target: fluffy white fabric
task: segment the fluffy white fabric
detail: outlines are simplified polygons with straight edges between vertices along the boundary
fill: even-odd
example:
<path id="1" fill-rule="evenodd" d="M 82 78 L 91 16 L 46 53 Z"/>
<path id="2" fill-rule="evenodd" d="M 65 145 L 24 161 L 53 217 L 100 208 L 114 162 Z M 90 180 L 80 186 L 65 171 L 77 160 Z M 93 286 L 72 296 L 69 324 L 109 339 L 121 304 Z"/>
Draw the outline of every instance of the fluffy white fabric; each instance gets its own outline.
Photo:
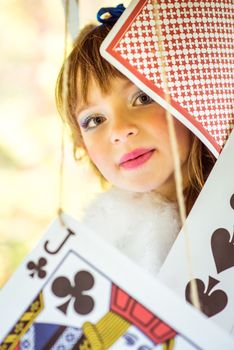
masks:
<path id="1" fill-rule="evenodd" d="M 143 193 L 135 193 L 113 188 L 107 192 L 100 194 L 87 210 L 84 219 L 84 223 L 90 228 L 120 250 L 130 258 L 144 268 L 156 276 L 170 249 L 180 229 L 180 223 L 177 206 L 175 204 L 168 201 L 160 195 L 151 192 Z"/>

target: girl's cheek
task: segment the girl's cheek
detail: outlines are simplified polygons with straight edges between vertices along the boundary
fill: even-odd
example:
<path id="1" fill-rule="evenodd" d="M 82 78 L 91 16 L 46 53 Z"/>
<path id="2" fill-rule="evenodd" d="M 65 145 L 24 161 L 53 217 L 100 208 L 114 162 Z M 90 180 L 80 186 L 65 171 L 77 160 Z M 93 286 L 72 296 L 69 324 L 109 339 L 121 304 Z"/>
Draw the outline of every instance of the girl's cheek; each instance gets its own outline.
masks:
<path id="1" fill-rule="evenodd" d="M 92 149 L 95 149 L 95 147 L 93 143 L 94 142 L 91 142 L 88 138 L 87 140 L 85 136 L 87 135 L 83 135 L 83 146 L 88 155 L 90 156 L 90 155 L 92 151 Z"/>
<path id="2" fill-rule="evenodd" d="M 98 151 L 94 149 L 96 148 L 93 147 L 89 147 L 91 148 L 87 149 L 87 152 L 90 158 L 95 165 L 97 165 L 99 162 L 101 157 Z"/>
<path id="3" fill-rule="evenodd" d="M 101 144 L 100 137 L 93 137 L 83 141 L 86 141 L 85 144 L 86 151 L 89 156 L 93 162 L 95 164 L 100 162 L 105 156 L 105 147 Z"/>

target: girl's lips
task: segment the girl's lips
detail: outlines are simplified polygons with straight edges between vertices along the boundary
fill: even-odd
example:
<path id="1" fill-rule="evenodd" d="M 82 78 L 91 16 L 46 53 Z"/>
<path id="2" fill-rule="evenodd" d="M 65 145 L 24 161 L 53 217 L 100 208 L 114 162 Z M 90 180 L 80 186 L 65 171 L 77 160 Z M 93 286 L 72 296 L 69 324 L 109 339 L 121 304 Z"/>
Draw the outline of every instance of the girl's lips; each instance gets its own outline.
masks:
<path id="1" fill-rule="evenodd" d="M 127 154 L 122 157 L 119 164 L 120 166 L 121 167 L 125 169 L 132 169 L 136 168 L 140 166 L 149 160 L 153 154 L 155 150 L 156 149 L 137 149 Z"/>

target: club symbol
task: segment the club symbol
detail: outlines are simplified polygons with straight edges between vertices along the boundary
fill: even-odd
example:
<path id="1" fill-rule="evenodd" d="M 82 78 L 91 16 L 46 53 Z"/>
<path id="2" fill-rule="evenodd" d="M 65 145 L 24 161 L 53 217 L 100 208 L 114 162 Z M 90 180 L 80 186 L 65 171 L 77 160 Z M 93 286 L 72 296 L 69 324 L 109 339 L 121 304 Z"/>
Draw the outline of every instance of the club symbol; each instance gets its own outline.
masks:
<path id="1" fill-rule="evenodd" d="M 27 265 L 27 268 L 30 270 L 34 270 L 32 271 L 34 272 L 30 273 L 30 277 L 32 277 L 33 278 L 36 273 L 38 277 L 42 279 L 45 278 L 46 274 L 47 274 L 45 270 L 42 268 L 47 264 L 47 260 L 45 258 L 41 257 L 38 261 L 38 263 L 32 262 L 34 261 L 29 261 Z"/>
<path id="2" fill-rule="evenodd" d="M 61 276 L 55 279 L 51 287 L 54 294 L 58 297 L 63 298 L 69 296 L 69 299 L 64 303 L 56 307 L 66 315 L 70 302 L 74 299 L 74 309 L 76 313 L 82 315 L 86 315 L 92 311 L 94 307 L 94 302 L 93 298 L 88 295 L 83 294 L 83 292 L 89 290 L 93 287 L 94 283 L 94 279 L 91 273 L 87 271 L 80 271 L 75 274 L 74 280 L 74 285 L 71 284 L 68 278 Z"/>

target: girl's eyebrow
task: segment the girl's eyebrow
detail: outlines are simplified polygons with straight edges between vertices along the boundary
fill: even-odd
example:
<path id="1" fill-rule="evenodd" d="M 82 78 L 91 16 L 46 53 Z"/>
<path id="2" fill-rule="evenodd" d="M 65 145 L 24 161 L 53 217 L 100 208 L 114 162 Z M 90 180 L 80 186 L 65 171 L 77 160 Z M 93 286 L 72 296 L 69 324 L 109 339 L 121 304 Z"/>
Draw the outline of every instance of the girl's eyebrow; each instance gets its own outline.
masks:
<path id="1" fill-rule="evenodd" d="M 137 87 L 131 80 L 126 79 L 123 84 L 120 88 L 120 91 L 127 90 L 130 88 L 134 87 L 138 88 Z"/>
<path id="2" fill-rule="evenodd" d="M 87 104 L 89 103 L 85 104 L 84 104 L 79 107 L 76 111 L 76 115 L 78 116 L 82 111 L 92 107 L 94 107 L 94 105 L 92 104 Z"/>
<path id="3" fill-rule="evenodd" d="M 83 103 L 77 108 L 75 112 L 77 116 L 83 111 L 87 109 L 92 108 L 96 106 L 96 103 L 92 103 L 87 100 L 87 101 L 84 102 L 86 103 Z"/>
<path id="4" fill-rule="evenodd" d="M 128 88 L 129 86 L 136 85 L 130 80 L 126 79 L 123 84 L 123 88 Z"/>

